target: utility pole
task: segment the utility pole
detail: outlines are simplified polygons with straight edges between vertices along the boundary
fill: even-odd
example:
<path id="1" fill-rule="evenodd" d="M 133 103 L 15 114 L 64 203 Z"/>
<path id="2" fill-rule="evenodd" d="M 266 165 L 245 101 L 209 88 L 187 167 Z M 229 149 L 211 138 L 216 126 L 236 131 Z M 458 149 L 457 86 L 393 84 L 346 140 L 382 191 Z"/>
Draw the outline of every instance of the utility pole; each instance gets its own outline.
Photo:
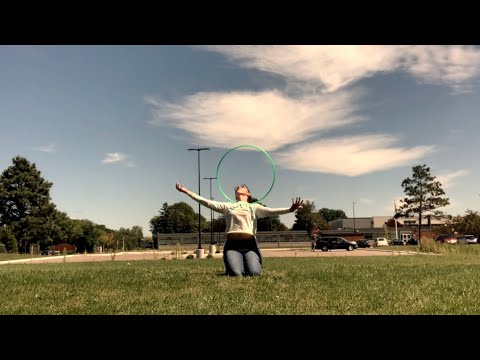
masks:
<path id="1" fill-rule="evenodd" d="M 355 217 L 355 202 L 353 202 L 353 222 L 354 236 L 356 233 Z"/>
<path id="2" fill-rule="evenodd" d="M 214 210 L 210 209 L 210 250 L 212 250 L 211 246 L 214 244 L 213 237 L 213 211 Z M 202 178 L 205 180 L 210 180 L 210 200 L 213 200 L 212 193 L 212 180 L 218 179 L 215 177 L 211 177 L 209 178 Z"/>
<path id="3" fill-rule="evenodd" d="M 198 207 L 198 247 L 196 252 L 197 258 L 202 258 L 204 253 L 202 248 L 201 239 L 201 206 L 199 202 Z M 198 194 L 200 197 L 200 151 L 206 150 L 210 150 L 210 148 L 191 148 L 187 150 L 190 151 L 197 151 L 198 155 Z"/>

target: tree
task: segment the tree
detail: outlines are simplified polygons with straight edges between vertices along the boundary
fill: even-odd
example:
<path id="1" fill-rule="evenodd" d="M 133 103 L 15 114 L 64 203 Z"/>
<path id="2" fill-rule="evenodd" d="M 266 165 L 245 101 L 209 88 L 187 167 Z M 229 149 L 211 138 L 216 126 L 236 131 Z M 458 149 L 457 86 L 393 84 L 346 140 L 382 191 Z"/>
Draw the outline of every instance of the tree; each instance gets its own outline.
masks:
<path id="1" fill-rule="evenodd" d="M 225 219 L 223 215 L 220 215 L 217 219 L 213 219 L 213 231 L 216 232 L 221 232 L 221 233 L 225 232 L 226 226 L 226 224 Z"/>
<path id="2" fill-rule="evenodd" d="M 463 216 L 454 217 L 453 222 L 455 228 L 459 233 L 464 234 L 469 234 L 474 235 L 478 237 L 480 236 L 480 216 L 479 212 L 471 210 L 467 210 L 466 215 L 462 217 Z"/>
<path id="3" fill-rule="evenodd" d="M 261 218 L 257 220 L 257 231 L 283 231 L 288 230 L 288 227 L 281 222 L 280 217 L 279 215 L 272 215 L 274 216 L 270 216 L 263 218 Z M 258 200 L 257 198 L 253 197 L 250 200 L 251 203 L 257 202 Z M 259 203 L 260 205 L 265 206 L 267 206 L 266 205 L 260 202 Z"/>
<path id="4" fill-rule="evenodd" d="M 173 233 L 173 226 L 171 223 L 171 212 L 169 206 L 167 202 L 164 202 L 160 211 L 159 209 L 159 215 L 153 217 L 150 221 L 150 230 L 153 234 L 164 233 Z"/>
<path id="5" fill-rule="evenodd" d="M 339 219 L 345 219 L 348 217 L 347 216 L 343 210 L 338 209 L 334 210 L 334 209 L 323 208 L 318 211 L 318 212 L 325 220 L 327 222 Z"/>
<path id="6" fill-rule="evenodd" d="M 315 205 L 313 201 L 306 200 L 302 208 L 297 210 L 295 215 L 296 219 L 293 225 L 292 230 L 306 230 L 310 236 L 315 226 L 320 230 L 324 229 L 328 229 L 328 225 L 323 217 L 316 210 Z"/>
<path id="7" fill-rule="evenodd" d="M 96 224 L 89 220 L 84 219 L 80 220 L 74 219 L 76 220 L 72 220 L 74 225 L 73 230 L 72 240 L 76 247 L 78 253 L 85 253 L 83 252 L 93 253 L 95 245 L 99 244 L 102 233 L 100 229 Z"/>
<path id="8" fill-rule="evenodd" d="M 179 202 L 170 206 L 165 202 L 159 212 L 161 214 L 154 217 L 150 220 L 151 229 L 152 233 L 189 233 L 198 231 L 198 215 L 191 206 L 184 202 Z M 209 229 L 208 224 L 203 216 L 201 216 L 201 230 Z"/>
<path id="9" fill-rule="evenodd" d="M 435 176 L 430 175 L 430 168 L 425 165 L 417 165 L 412 168 L 413 173 L 412 178 L 407 178 L 402 181 L 402 186 L 406 197 L 401 201 L 401 205 L 394 217 L 400 217 L 413 218 L 417 213 L 419 222 L 418 229 L 418 241 L 421 242 L 422 220 L 423 215 L 433 215 L 436 219 L 444 213 L 436 209 L 449 205 L 449 199 L 442 197 L 445 193 L 440 182 L 435 180 Z"/>
<path id="10" fill-rule="evenodd" d="M 31 164 L 27 159 L 17 156 L 12 160 L 13 164 L 2 173 L 0 177 L 0 226 L 5 225 L 9 227 L 18 242 L 20 251 L 28 251 L 28 245 L 33 242 L 47 242 L 51 241 L 52 222 L 52 216 L 55 209 L 55 205 L 51 201 L 49 192 L 52 184 L 42 178 L 41 172 L 37 170 L 35 164 Z"/>
<path id="11" fill-rule="evenodd" d="M 68 217 L 66 213 L 56 210 L 54 210 L 52 218 L 52 224 L 51 235 L 52 245 L 63 243 L 68 243 L 73 244 L 72 238 L 73 232 L 73 221 Z M 42 244 L 46 247 L 45 245 L 51 245 L 49 244 Z"/>
<path id="12" fill-rule="evenodd" d="M 15 253 L 19 250 L 18 249 L 17 241 L 14 236 L 12 232 L 8 227 L 4 226 L 0 226 L 0 243 L 4 244 L 8 252 Z"/>

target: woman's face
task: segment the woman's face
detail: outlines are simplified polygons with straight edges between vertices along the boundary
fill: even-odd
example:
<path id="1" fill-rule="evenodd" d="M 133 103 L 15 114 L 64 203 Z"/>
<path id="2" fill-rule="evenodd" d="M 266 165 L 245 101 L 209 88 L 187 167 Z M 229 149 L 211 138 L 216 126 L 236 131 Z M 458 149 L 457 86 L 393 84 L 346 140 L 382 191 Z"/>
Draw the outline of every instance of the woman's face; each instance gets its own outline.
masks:
<path id="1" fill-rule="evenodd" d="M 235 196 L 237 201 L 241 201 L 248 202 L 248 199 L 250 195 L 250 193 L 247 187 L 243 186 L 238 186 L 235 190 Z"/>

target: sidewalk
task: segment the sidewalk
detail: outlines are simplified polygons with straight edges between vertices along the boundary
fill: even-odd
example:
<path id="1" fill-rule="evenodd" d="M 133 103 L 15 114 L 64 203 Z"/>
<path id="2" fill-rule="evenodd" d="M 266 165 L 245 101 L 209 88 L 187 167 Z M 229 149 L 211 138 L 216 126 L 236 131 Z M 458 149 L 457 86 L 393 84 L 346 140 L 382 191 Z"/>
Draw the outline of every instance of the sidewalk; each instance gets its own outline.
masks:
<path id="1" fill-rule="evenodd" d="M 170 260 L 175 259 L 175 252 L 170 250 L 159 251 L 153 250 L 139 251 L 97 254 L 83 254 L 65 255 L 34 257 L 36 258 L 0 261 L 0 265 L 13 264 L 33 264 L 86 262 L 109 261 L 127 261 L 150 260 Z M 313 252 L 308 248 L 264 248 L 259 250 L 263 257 L 313 257 L 352 256 L 388 256 L 415 255 L 422 254 L 417 252 L 408 250 L 367 249 L 356 249 L 352 251 L 348 251 L 341 249 L 328 251 L 324 252 L 319 250 Z M 191 255 L 195 260 L 195 251 L 188 251 L 184 254 L 181 254 L 177 259 L 185 259 Z M 223 258 L 223 252 L 211 254 L 213 258 Z M 204 258 L 207 258 L 209 252 L 206 252 Z"/>

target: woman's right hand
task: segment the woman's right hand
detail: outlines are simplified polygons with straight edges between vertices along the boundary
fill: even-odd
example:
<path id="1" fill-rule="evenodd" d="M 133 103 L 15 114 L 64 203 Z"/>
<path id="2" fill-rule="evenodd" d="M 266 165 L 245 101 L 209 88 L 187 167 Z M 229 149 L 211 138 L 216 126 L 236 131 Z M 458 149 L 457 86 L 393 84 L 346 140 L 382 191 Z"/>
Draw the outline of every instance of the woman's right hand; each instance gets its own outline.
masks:
<path id="1" fill-rule="evenodd" d="M 186 193 L 187 193 L 188 189 L 182 185 L 178 183 L 176 183 L 176 189 L 181 192 Z"/>

